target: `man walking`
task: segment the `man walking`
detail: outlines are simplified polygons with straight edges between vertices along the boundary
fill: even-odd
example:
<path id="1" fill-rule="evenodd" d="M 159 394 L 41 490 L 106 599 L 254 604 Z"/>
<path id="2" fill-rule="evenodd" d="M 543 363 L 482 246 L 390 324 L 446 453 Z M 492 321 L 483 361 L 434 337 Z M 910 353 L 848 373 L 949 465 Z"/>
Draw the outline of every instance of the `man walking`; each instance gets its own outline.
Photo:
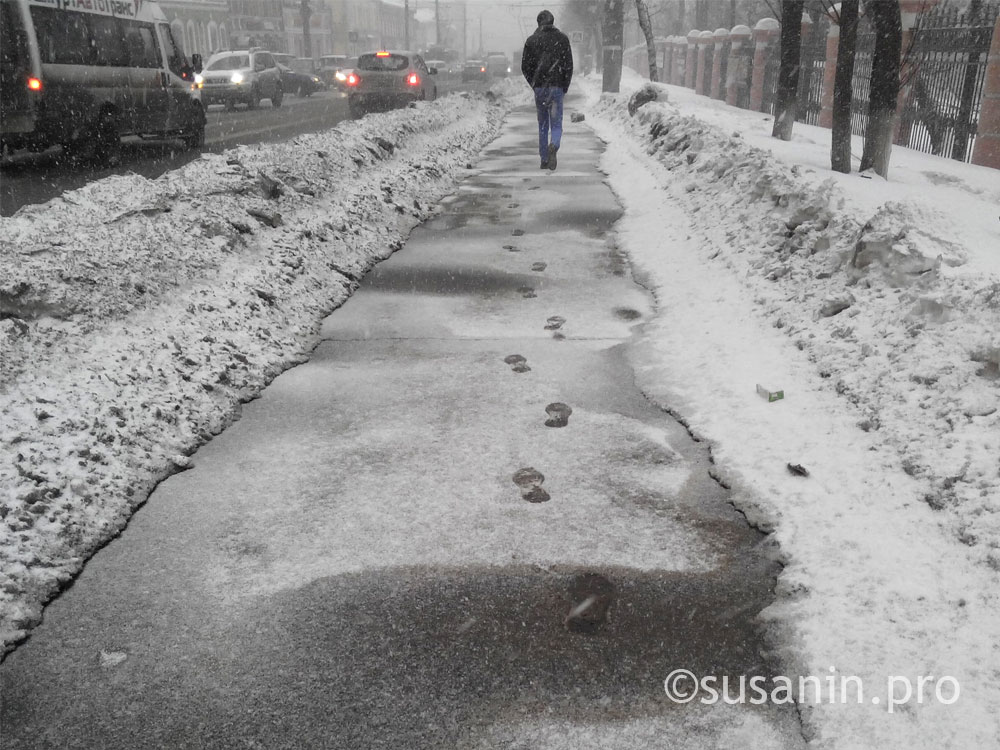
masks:
<path id="1" fill-rule="evenodd" d="M 546 9 L 537 15 L 538 28 L 526 41 L 522 54 L 521 71 L 534 92 L 539 129 L 539 151 L 541 159 L 541 168 L 556 169 L 558 152 L 562 133 L 563 99 L 569 88 L 573 71 L 573 60 L 571 47 L 568 37 L 555 27 L 553 14 Z"/>

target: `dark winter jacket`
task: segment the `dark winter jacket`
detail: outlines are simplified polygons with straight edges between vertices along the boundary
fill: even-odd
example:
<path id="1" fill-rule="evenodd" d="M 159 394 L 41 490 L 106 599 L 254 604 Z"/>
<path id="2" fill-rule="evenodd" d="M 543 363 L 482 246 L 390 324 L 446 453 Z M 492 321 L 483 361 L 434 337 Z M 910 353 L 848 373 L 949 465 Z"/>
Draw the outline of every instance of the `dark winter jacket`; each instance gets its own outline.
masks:
<path id="1" fill-rule="evenodd" d="M 547 87 L 559 87 L 568 92 L 573 72 L 573 57 L 568 37 L 552 25 L 542 25 L 526 41 L 522 54 L 521 71 L 531 88 Z"/>

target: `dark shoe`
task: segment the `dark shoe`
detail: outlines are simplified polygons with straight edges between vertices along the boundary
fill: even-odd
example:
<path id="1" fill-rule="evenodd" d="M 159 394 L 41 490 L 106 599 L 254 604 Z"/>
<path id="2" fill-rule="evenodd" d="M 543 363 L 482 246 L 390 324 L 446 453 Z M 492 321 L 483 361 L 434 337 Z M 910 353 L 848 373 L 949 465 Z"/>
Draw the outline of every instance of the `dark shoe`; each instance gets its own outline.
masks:
<path id="1" fill-rule="evenodd" d="M 548 167 L 548 162 L 547 160 L 543 160 L 542 162 L 541 160 L 540 168 L 543 169 L 547 169 Z"/>
<path id="2" fill-rule="evenodd" d="M 550 170 L 555 170 L 557 166 L 557 152 L 559 147 L 551 143 L 548 148 L 548 155 L 547 168 Z"/>

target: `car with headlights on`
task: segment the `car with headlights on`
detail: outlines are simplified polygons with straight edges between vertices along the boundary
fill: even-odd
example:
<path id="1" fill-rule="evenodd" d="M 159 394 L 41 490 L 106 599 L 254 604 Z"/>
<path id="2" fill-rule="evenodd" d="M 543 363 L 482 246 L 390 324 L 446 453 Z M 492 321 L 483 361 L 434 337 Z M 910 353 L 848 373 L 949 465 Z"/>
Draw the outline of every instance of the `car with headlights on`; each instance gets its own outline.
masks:
<path id="1" fill-rule="evenodd" d="M 223 103 L 229 109 L 233 109 L 237 103 L 243 103 L 250 109 L 257 109 L 262 99 L 269 99 L 273 107 L 281 107 L 284 91 L 279 67 L 271 53 L 261 49 L 252 48 L 247 50 L 217 52 L 211 56 L 195 79 L 204 105 Z"/>
<path id="2" fill-rule="evenodd" d="M 356 66 L 347 73 L 346 87 L 351 115 L 357 117 L 370 110 L 404 106 L 419 100 L 434 100 L 437 96 L 437 87 L 434 77 L 438 71 L 434 68 L 429 68 L 418 54 L 406 51 L 382 51 L 360 54 Z"/>
<path id="3" fill-rule="evenodd" d="M 323 55 L 318 60 L 318 65 L 317 74 L 328 87 L 336 87 L 343 90 L 346 77 L 343 72 L 353 66 L 354 60 L 346 55 Z"/>

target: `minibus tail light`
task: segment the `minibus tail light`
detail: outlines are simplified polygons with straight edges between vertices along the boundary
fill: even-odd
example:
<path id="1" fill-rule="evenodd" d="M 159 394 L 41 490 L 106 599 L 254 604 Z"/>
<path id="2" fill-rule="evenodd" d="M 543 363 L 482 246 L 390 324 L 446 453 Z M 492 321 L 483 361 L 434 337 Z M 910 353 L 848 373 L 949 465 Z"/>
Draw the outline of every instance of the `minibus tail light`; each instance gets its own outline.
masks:
<path id="1" fill-rule="evenodd" d="M 27 81 L 27 86 L 29 90 L 38 92 L 42 90 L 42 82 L 39 78 L 33 77 L 29 77 Z"/>

